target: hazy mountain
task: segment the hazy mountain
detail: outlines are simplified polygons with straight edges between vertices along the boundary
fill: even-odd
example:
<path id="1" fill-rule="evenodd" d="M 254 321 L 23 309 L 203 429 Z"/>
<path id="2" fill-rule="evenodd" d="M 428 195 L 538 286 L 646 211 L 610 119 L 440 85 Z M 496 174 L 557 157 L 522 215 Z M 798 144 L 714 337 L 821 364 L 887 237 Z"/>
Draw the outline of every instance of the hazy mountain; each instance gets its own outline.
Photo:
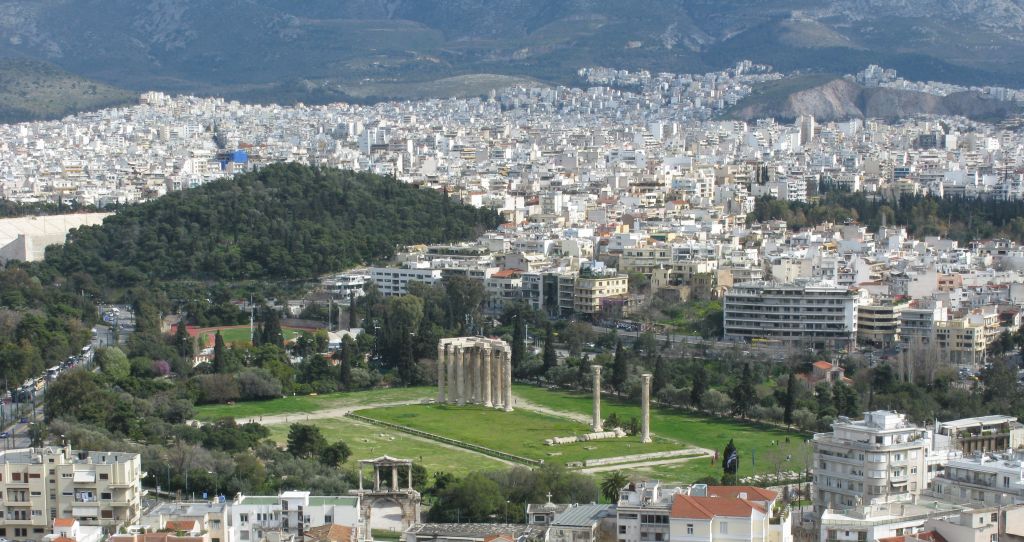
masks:
<path id="1" fill-rule="evenodd" d="M 16 59 L 0 59 L 0 122 L 14 122 L 58 118 L 80 111 L 97 109 L 129 103 L 136 100 L 136 94 L 101 83 L 70 74 L 44 62 Z"/>
<path id="2" fill-rule="evenodd" d="M 1024 0 L 686 0 L 303 0 L 11 0 L 0 2 L 0 55 L 47 60 L 71 72 L 135 90 L 155 88 L 261 99 L 323 101 L 346 98 L 402 95 L 404 83 L 433 81 L 468 74 L 527 76 L 553 82 L 570 82 L 579 66 L 595 64 L 682 72 L 716 69 L 747 57 L 786 70 L 800 68 L 842 73 L 859 70 L 870 62 L 896 68 L 909 78 L 1024 86 Z M 457 90 L 458 78 L 435 91 Z"/>

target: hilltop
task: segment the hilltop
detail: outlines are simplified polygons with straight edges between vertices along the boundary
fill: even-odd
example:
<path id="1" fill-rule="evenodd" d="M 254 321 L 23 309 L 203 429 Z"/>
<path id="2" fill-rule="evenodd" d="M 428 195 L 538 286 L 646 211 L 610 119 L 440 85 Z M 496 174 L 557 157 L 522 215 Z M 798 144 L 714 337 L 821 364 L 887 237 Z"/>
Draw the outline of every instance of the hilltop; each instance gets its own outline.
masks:
<path id="1" fill-rule="evenodd" d="M 45 261 L 65 274 L 86 271 L 99 281 L 122 286 L 156 280 L 183 279 L 220 280 L 309 278 L 365 263 L 389 259 L 397 246 L 468 239 L 498 225 L 498 214 L 461 204 L 441 193 L 372 174 L 310 167 L 292 163 L 268 166 L 256 172 L 238 175 L 119 210 L 100 226 L 80 228 L 69 234 L 66 245 L 49 248 Z"/>

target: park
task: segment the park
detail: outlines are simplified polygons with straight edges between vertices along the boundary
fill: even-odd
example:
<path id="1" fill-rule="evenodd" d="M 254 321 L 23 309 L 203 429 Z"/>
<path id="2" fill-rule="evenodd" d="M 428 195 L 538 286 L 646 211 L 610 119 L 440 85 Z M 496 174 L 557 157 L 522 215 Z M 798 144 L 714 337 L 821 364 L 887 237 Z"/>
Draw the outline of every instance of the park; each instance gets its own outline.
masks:
<path id="1" fill-rule="evenodd" d="M 264 401 L 197 407 L 197 420 L 210 421 L 230 417 L 241 423 L 252 422 L 266 424 L 275 443 L 284 444 L 290 423 L 315 424 L 330 443 L 343 439 L 353 451 L 351 460 L 384 455 L 413 458 L 431 473 L 446 472 L 459 476 L 472 472 L 501 469 L 516 464 L 529 466 L 554 462 L 582 472 L 595 474 L 615 470 L 637 478 L 659 479 L 667 483 L 691 483 L 704 477 L 721 477 L 722 471 L 717 456 L 731 439 L 740 453 L 739 479 L 789 472 L 803 473 L 808 467 L 809 448 L 805 443 L 807 435 L 783 427 L 725 417 L 715 417 L 693 411 L 655 404 L 651 408 L 650 426 L 653 440 L 645 445 L 637 434 L 614 439 L 546 445 L 546 438 L 589 434 L 592 396 L 588 393 L 515 383 L 512 388 L 514 409 L 510 412 L 471 404 L 463 405 L 436 403 L 436 387 L 397 388 L 289 397 Z M 603 415 L 625 421 L 642 415 L 639 402 L 603 393 Z"/>

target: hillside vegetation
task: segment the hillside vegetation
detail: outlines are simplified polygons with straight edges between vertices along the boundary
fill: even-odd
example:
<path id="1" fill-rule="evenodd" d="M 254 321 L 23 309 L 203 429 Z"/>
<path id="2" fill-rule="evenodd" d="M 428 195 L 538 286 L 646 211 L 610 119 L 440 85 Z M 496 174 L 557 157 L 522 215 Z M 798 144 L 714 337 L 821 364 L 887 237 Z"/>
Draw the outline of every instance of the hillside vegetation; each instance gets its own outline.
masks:
<path id="1" fill-rule="evenodd" d="M 2 59 L 0 63 L 0 123 L 8 123 L 59 118 L 77 112 L 127 104 L 135 100 L 136 94 L 70 74 L 46 63 L 26 60 Z"/>
<path id="2" fill-rule="evenodd" d="M 441 193 L 370 174 L 286 164 L 266 167 L 260 171 L 223 179 L 189 191 L 173 193 L 156 200 L 125 208 L 99 226 L 78 229 L 69 235 L 66 245 L 48 250 L 47 262 L 65 274 L 86 270 L 102 282 L 124 285 L 152 279 L 290 279 L 305 278 L 391 257 L 396 246 L 466 239 L 497 225 L 497 214 L 451 201 Z"/>

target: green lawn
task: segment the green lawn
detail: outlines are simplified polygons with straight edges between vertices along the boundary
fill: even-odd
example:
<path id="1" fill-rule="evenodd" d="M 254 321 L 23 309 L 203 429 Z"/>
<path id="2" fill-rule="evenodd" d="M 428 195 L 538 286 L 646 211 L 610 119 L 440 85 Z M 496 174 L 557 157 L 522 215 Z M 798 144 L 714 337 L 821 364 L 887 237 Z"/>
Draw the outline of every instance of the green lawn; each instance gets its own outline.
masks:
<path id="1" fill-rule="evenodd" d="M 195 417 L 200 420 L 207 421 L 219 419 L 224 417 L 245 418 L 282 414 L 301 413 L 311 413 L 318 410 L 399 401 L 431 398 L 437 392 L 435 387 L 414 387 L 412 388 L 396 388 L 334 393 L 314 396 L 295 396 L 262 401 L 239 402 L 232 405 L 221 404 L 197 406 Z"/>
<path id="2" fill-rule="evenodd" d="M 652 407 L 651 430 L 656 436 L 715 450 L 723 450 L 729 439 L 733 439 L 741 458 L 739 477 L 753 474 L 775 472 L 775 463 L 779 462 L 782 470 L 802 470 L 806 435 L 758 423 L 746 423 L 731 419 L 706 416 L 686 411 Z M 559 410 L 589 414 L 592 407 L 590 394 L 556 391 L 530 386 L 516 385 L 513 394 L 536 404 Z M 722 476 L 721 465 L 712 465 L 709 459 L 698 458 L 683 463 L 622 470 L 675 482 L 690 482 L 705 475 Z M 614 411 L 620 418 L 640 415 L 639 404 L 627 403 L 605 396 L 602 402 L 602 414 L 606 417 Z M 752 454 L 756 460 L 756 468 L 752 468 Z M 791 461 L 785 462 L 787 455 L 793 456 Z M 791 442 L 784 442 L 788 436 Z"/>
<path id="3" fill-rule="evenodd" d="M 220 332 L 226 344 L 239 343 L 250 343 L 250 328 L 246 326 L 244 327 L 235 327 L 220 329 Z M 282 331 L 285 341 L 289 341 L 299 336 L 302 330 L 287 327 L 283 327 Z M 205 328 L 198 331 L 203 335 L 214 335 L 216 332 L 216 328 Z M 212 346 L 212 341 L 207 341 L 207 346 Z"/>
<path id="4" fill-rule="evenodd" d="M 431 476 L 440 470 L 461 476 L 473 471 L 501 469 L 505 466 L 502 462 L 487 456 L 444 446 L 440 444 L 416 438 L 402 432 L 361 423 L 348 418 L 312 419 L 309 423 L 318 426 L 327 440 L 332 443 L 343 439 L 353 452 L 349 462 L 353 466 L 357 460 L 388 455 L 412 460 L 426 467 Z M 271 439 L 282 444 L 287 441 L 288 425 L 284 424 L 270 425 Z"/>
<path id="5" fill-rule="evenodd" d="M 465 406 L 426 404 L 390 407 L 357 411 L 360 415 L 413 428 L 529 458 L 564 463 L 589 459 L 630 455 L 678 449 L 680 444 L 662 437 L 647 445 L 640 444 L 638 436 L 551 446 L 545 445 L 543 441 L 551 437 L 580 435 L 590 431 L 587 425 L 567 419 L 521 409 L 509 412 L 469 405 Z"/>

